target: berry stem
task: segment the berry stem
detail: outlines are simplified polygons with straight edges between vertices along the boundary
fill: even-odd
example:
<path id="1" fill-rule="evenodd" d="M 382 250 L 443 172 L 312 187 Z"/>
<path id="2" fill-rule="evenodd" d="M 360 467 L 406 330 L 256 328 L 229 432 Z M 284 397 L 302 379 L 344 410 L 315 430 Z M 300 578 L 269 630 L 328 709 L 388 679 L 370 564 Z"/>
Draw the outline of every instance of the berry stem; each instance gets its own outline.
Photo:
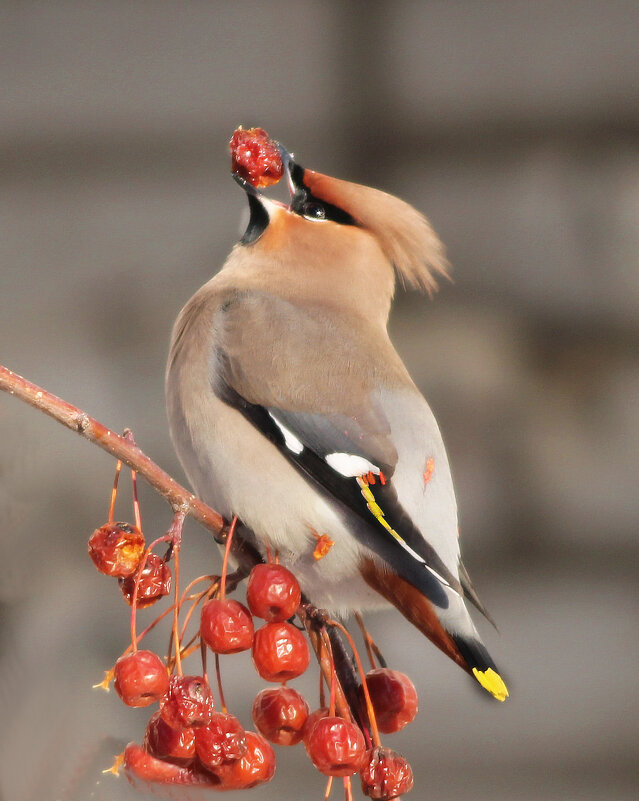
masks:
<path id="1" fill-rule="evenodd" d="M 206 682 L 210 685 L 207 672 L 207 647 L 205 642 L 201 637 L 199 642 L 202 670 L 202 675 Z"/>
<path id="2" fill-rule="evenodd" d="M 358 612 L 354 614 L 363 636 L 367 652 L 372 669 L 376 669 L 377 667 L 375 656 L 381 667 L 386 668 L 387 664 L 379 648 L 373 639 L 365 626 L 361 613 Z"/>
<path id="3" fill-rule="evenodd" d="M 322 708 L 326 706 L 325 691 L 325 682 L 324 675 L 320 669 L 319 676 L 319 706 Z"/>
<path id="4" fill-rule="evenodd" d="M 133 594 L 131 600 L 131 615 L 130 628 L 131 634 L 132 652 L 136 653 L 137 649 L 138 639 L 136 631 L 137 619 L 137 599 L 140 579 L 147 562 L 148 556 L 154 547 L 161 542 L 164 542 L 171 538 L 167 535 L 158 538 L 149 545 L 145 551 L 137 571 Z"/>
<path id="5" fill-rule="evenodd" d="M 228 711 L 224 696 L 221 677 L 220 664 L 219 654 L 215 652 L 215 662 L 216 676 L 222 711 L 226 715 Z"/>
<path id="6" fill-rule="evenodd" d="M 142 526 L 140 508 L 137 489 L 137 475 L 136 471 L 131 471 L 132 484 L 133 504 L 135 523 L 138 529 L 142 532 Z"/>
<path id="7" fill-rule="evenodd" d="M 183 640 L 190 620 L 197 607 L 204 597 L 208 595 L 210 587 L 195 596 L 191 596 L 192 602 L 185 617 L 180 634 L 180 639 Z M 180 607 L 186 599 L 186 592 L 184 592 L 180 601 Z M 212 586 L 217 587 L 219 583 L 214 582 Z"/>
<path id="8" fill-rule="evenodd" d="M 353 801 L 352 788 L 351 780 L 350 776 L 346 776 L 348 777 L 344 777 L 345 801 Z"/>
<path id="9" fill-rule="evenodd" d="M 333 776 L 329 776 L 328 778 L 327 785 L 324 798 L 324 801 L 328 801 L 331 792 L 333 781 Z"/>
<path id="10" fill-rule="evenodd" d="M 174 565 L 174 604 L 173 627 L 173 636 L 175 652 L 175 662 L 177 675 L 182 676 L 183 674 L 181 660 L 181 645 L 179 627 L 180 597 L 179 592 L 179 585 L 180 571 L 179 573 L 181 541 L 185 517 L 185 512 L 182 510 L 177 510 L 174 515 L 173 520 L 167 535 L 173 547 Z"/>
<path id="11" fill-rule="evenodd" d="M 327 636 L 323 623 L 323 614 L 307 603 L 303 603 L 298 610 L 298 616 L 305 627 L 327 686 L 330 687 L 332 671 L 331 660 L 323 636 Z M 338 679 L 336 689 L 336 707 L 341 717 L 351 720 L 350 708 L 340 681 Z"/>
<path id="12" fill-rule="evenodd" d="M 114 512 L 118 489 L 118 485 L 120 473 L 122 466 L 122 461 L 118 460 L 116 465 L 114 481 L 112 490 L 109 510 L 108 517 L 108 523 L 113 523 L 114 517 Z"/>
<path id="13" fill-rule="evenodd" d="M 330 680 L 329 713 L 331 717 L 335 716 L 337 680 L 332 650 L 332 645 L 325 628 L 322 628 L 321 634 L 324 646 L 327 651 L 331 669 Z"/>
<path id="14" fill-rule="evenodd" d="M 220 599 L 225 601 L 226 589 L 226 579 L 228 564 L 228 560 L 231 548 L 231 545 L 237 522 L 237 516 L 234 516 L 229 528 L 226 540 L 221 579 L 220 592 Z"/>
<path id="15" fill-rule="evenodd" d="M 137 472 L 132 469 L 131 472 L 132 485 L 133 505 L 135 519 L 135 523 L 138 529 L 142 532 L 142 527 L 140 510 L 140 506 L 138 498 L 137 485 Z M 128 441 L 135 445 L 135 439 L 132 430 L 128 428 L 125 428 L 123 435 Z"/>
<path id="16" fill-rule="evenodd" d="M 327 624 L 339 629 L 347 639 L 352 650 L 360 676 L 366 703 L 367 711 L 375 746 L 382 747 L 374 711 L 369 692 L 361 660 L 353 639 L 347 629 L 340 623 L 334 620 L 327 620 Z"/>

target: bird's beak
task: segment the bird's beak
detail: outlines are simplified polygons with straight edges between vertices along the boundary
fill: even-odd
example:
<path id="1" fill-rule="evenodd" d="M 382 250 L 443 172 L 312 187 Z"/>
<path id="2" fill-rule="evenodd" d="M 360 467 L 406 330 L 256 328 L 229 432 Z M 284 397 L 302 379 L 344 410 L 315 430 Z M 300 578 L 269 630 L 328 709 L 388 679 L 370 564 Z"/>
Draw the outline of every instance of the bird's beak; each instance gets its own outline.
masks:
<path id="1" fill-rule="evenodd" d="M 288 151 L 285 147 L 278 142 L 277 144 L 282 160 L 284 174 L 285 173 L 290 194 L 293 198 L 297 192 L 303 189 L 303 179 L 304 169 L 294 159 L 294 155 Z"/>
<path id="2" fill-rule="evenodd" d="M 240 175 L 236 173 L 232 173 L 232 176 L 237 183 L 244 189 L 248 196 L 252 196 L 259 199 L 262 195 L 262 193 L 258 191 L 256 187 L 255 187 Z"/>

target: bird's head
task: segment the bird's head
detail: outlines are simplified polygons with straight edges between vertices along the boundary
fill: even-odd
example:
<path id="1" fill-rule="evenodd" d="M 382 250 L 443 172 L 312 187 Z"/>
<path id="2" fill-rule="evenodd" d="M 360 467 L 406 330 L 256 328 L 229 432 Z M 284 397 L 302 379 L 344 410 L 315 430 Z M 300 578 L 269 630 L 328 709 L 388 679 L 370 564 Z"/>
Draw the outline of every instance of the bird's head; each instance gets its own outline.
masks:
<path id="1" fill-rule="evenodd" d="M 301 166 L 292 154 L 277 142 L 284 172 L 291 195 L 289 205 L 269 199 L 244 178 L 236 174 L 235 178 L 247 193 L 250 209 L 250 221 L 240 244 L 260 250 L 277 251 L 280 263 L 290 264 L 287 253 L 306 269 L 333 270 L 337 265 L 342 272 L 356 281 L 358 274 L 389 288 L 389 302 L 394 288 L 396 274 L 405 286 L 425 290 L 430 294 L 436 289 L 438 276 L 447 276 L 448 265 L 442 243 L 425 217 L 407 203 L 383 191 L 331 177 Z"/>

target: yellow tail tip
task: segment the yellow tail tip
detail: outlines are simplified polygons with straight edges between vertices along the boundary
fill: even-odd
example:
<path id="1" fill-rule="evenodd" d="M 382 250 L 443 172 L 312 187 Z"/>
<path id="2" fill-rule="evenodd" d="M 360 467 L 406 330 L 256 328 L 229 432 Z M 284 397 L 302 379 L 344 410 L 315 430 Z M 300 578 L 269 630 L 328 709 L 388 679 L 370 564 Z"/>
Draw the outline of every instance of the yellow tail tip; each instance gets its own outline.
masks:
<path id="1" fill-rule="evenodd" d="M 482 687 L 494 696 L 498 700 L 503 702 L 509 695 L 507 688 L 504 682 L 497 672 L 490 668 L 485 671 L 481 671 L 476 668 L 472 669 L 473 674 Z"/>

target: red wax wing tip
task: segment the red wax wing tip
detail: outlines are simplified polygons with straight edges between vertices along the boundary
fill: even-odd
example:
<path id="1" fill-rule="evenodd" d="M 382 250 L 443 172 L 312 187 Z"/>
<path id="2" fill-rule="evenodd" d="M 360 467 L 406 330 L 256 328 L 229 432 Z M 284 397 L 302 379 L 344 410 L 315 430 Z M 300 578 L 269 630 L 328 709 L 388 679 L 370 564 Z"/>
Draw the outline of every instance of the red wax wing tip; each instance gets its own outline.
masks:
<path id="1" fill-rule="evenodd" d="M 238 175 L 257 188 L 265 187 L 279 182 L 283 173 L 282 159 L 277 143 L 269 137 L 265 130 L 261 128 L 254 128 L 244 129 L 240 126 L 233 134 L 229 144 L 231 152 L 231 168 L 233 173 Z"/>

